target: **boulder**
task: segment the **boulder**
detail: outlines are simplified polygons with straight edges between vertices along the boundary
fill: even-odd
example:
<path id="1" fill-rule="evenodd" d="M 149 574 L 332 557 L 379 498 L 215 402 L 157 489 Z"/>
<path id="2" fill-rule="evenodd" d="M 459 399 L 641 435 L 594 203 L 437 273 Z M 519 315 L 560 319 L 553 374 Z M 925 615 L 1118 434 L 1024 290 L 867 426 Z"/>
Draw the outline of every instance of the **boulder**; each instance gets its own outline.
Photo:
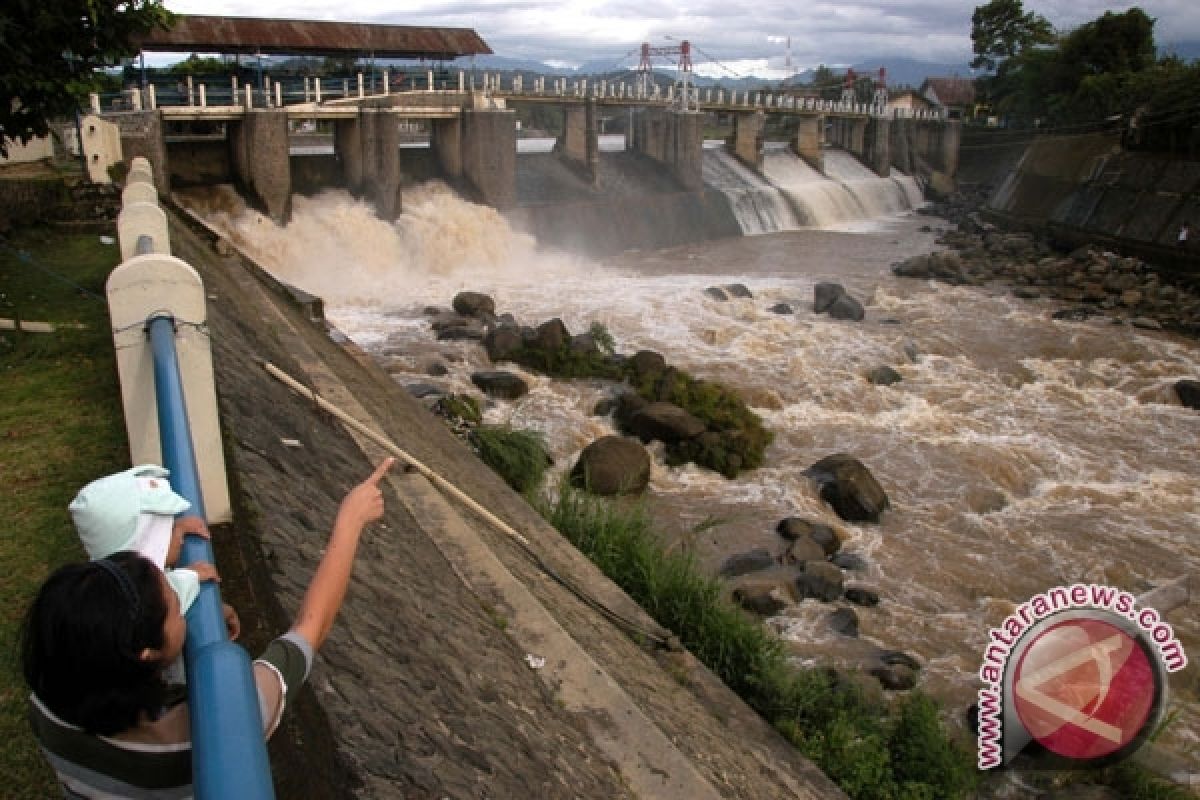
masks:
<path id="1" fill-rule="evenodd" d="M 705 423 L 679 406 L 663 402 L 656 402 L 649 404 L 633 413 L 629 418 L 628 425 L 629 430 L 645 442 L 657 439 L 669 444 L 694 438 L 706 430 Z"/>
<path id="2" fill-rule="evenodd" d="M 1200 410 L 1200 381 L 1192 379 L 1183 379 L 1178 381 L 1174 385 L 1174 389 L 1180 401 L 1183 406 L 1191 409 Z"/>
<path id="3" fill-rule="evenodd" d="M 815 285 L 814 290 L 814 305 L 813 309 L 815 313 L 823 313 L 829 309 L 839 297 L 846 294 L 846 291 L 842 285 L 835 283 L 822 282 Z"/>
<path id="4" fill-rule="evenodd" d="M 824 602 L 831 602 L 840 597 L 843 591 L 843 575 L 840 569 L 832 564 L 824 561 L 808 561 L 801 564 L 802 573 L 796 578 L 795 583 L 798 597 L 819 599 Z"/>
<path id="5" fill-rule="evenodd" d="M 871 668 L 868 673 L 876 678 L 885 690 L 894 691 L 900 691 L 912 689 L 916 686 L 917 678 L 917 673 L 904 665 L 884 665 Z"/>
<path id="6" fill-rule="evenodd" d="M 929 278 L 931 274 L 930 256 L 926 255 L 918 255 L 901 262 L 892 265 L 892 270 L 893 274 L 899 277 L 922 278 Z"/>
<path id="7" fill-rule="evenodd" d="M 863 607 L 873 607 L 879 605 L 880 599 L 878 593 L 873 590 L 862 587 L 852 587 L 845 589 L 844 595 L 847 601 Z"/>
<path id="8" fill-rule="evenodd" d="M 470 291 L 466 291 L 457 293 L 451 302 L 455 311 L 462 315 L 472 317 L 493 316 L 495 312 L 495 303 L 492 297 L 482 293 Z"/>
<path id="9" fill-rule="evenodd" d="M 841 294 L 828 308 L 828 313 L 834 319 L 854 321 L 862 321 L 865 317 L 865 310 L 860 302 L 848 294 Z"/>
<path id="10" fill-rule="evenodd" d="M 628 426 L 629 422 L 635 413 L 643 409 L 649 405 L 649 401 L 633 391 L 623 391 L 616 398 L 616 418 L 623 426 Z"/>
<path id="11" fill-rule="evenodd" d="M 481 341 L 485 335 L 484 327 L 476 321 L 470 321 L 470 323 L 465 325 L 447 326 L 437 331 L 437 339 L 440 341 L 461 341 L 465 340 L 476 341 Z"/>
<path id="12" fill-rule="evenodd" d="M 888 497 L 868 469 L 858 459 L 846 454 L 834 454 L 820 460 L 804 472 L 815 483 L 821 497 L 843 520 L 878 522 L 880 514 L 889 507 Z"/>
<path id="13" fill-rule="evenodd" d="M 527 393 L 529 388 L 525 381 L 518 375 L 505 371 L 480 371 L 472 374 L 471 379 L 474 384 L 488 395 L 505 399 L 515 399 Z"/>
<path id="14" fill-rule="evenodd" d="M 421 383 L 409 384 L 405 387 L 409 394 L 418 399 L 433 396 L 445 395 L 445 390 L 438 386 Z"/>
<path id="15" fill-rule="evenodd" d="M 665 359 L 661 354 L 648 350 L 640 350 L 628 359 L 628 365 L 636 378 L 661 373 L 667 367 Z"/>
<path id="16" fill-rule="evenodd" d="M 776 588 L 767 585 L 749 585 L 736 587 L 732 593 L 732 600 L 744 609 L 760 616 L 767 617 L 776 615 L 789 605 L 786 599 Z"/>
<path id="17" fill-rule="evenodd" d="M 804 536 L 788 543 L 786 548 L 780 559 L 783 564 L 792 565 L 809 561 L 820 561 L 825 559 L 826 555 L 822 546 L 808 536 Z"/>
<path id="18" fill-rule="evenodd" d="M 916 658 L 909 654 L 899 650 L 883 650 L 878 653 L 877 657 L 880 663 L 889 666 L 903 666 L 914 671 L 918 671 L 922 668 L 919 662 Z"/>
<path id="19" fill-rule="evenodd" d="M 591 333 L 584 333 L 576 335 L 570 337 L 569 344 L 569 350 L 572 352 L 586 355 L 600 352 L 599 346 Z"/>
<path id="20" fill-rule="evenodd" d="M 439 361 L 434 361 L 425 365 L 425 374 L 435 377 L 439 377 L 446 376 L 449 372 L 447 365 Z"/>
<path id="21" fill-rule="evenodd" d="M 874 385 L 889 386 L 901 382 L 903 378 L 896 370 L 889 366 L 885 365 L 881 365 L 872 369 L 868 372 L 866 377 L 869 383 Z"/>
<path id="22" fill-rule="evenodd" d="M 570 474 L 571 483 L 599 495 L 633 494 L 643 492 L 649 481 L 651 462 L 650 456 L 640 443 L 630 438 L 612 435 L 597 439 L 584 448 Z"/>
<path id="23" fill-rule="evenodd" d="M 840 541 L 830 526 L 797 517 L 789 517 L 780 521 L 776 527 L 776 531 L 785 539 L 792 541 L 810 541 L 820 547 L 824 556 L 833 555 L 840 547 Z"/>
<path id="24" fill-rule="evenodd" d="M 810 539 L 815 543 L 820 546 L 826 556 L 833 556 L 840 548 L 841 544 L 841 540 L 830 526 L 819 524 L 814 524 L 810 533 Z"/>
<path id="25" fill-rule="evenodd" d="M 772 313 L 783 315 L 790 315 L 794 313 L 793 307 L 786 303 L 778 303 L 767 309 Z"/>
<path id="26" fill-rule="evenodd" d="M 570 344 L 571 334 L 560 318 L 554 318 L 543 323 L 537 327 L 532 344 L 538 349 L 550 353 L 558 352 Z"/>
<path id="27" fill-rule="evenodd" d="M 833 564 L 844 570 L 853 571 L 866 571 L 868 567 L 866 559 L 862 556 L 856 553 L 846 552 L 839 552 L 833 556 L 830 560 Z"/>
<path id="28" fill-rule="evenodd" d="M 707 287 L 704 291 L 705 294 L 711 298 L 718 301 L 728 301 L 729 297 L 722 288 L 713 286 L 714 287 Z"/>
<path id="29" fill-rule="evenodd" d="M 752 299 L 753 295 L 749 289 L 744 284 L 730 284 L 723 287 L 728 296 L 737 298 Z"/>
<path id="30" fill-rule="evenodd" d="M 492 362 L 497 362 L 510 359 L 514 353 L 523 347 L 524 342 L 519 330 L 505 326 L 489 330 L 483 338 L 482 342 Z"/>
<path id="31" fill-rule="evenodd" d="M 735 577 L 771 568 L 776 566 L 776 560 L 766 548 L 758 548 L 742 553 L 735 554 L 726 559 L 718 571 L 718 576 L 726 578 Z"/>
<path id="32" fill-rule="evenodd" d="M 847 608 L 839 608 L 831 613 L 828 618 L 828 622 L 831 629 L 837 634 L 853 638 L 857 638 L 859 634 L 859 620 L 857 614 L 853 609 Z"/>
<path id="33" fill-rule="evenodd" d="M 616 399 L 612 397 L 604 397 L 597 401 L 592 411 L 592 416 L 607 416 L 615 410 L 617 405 Z"/>

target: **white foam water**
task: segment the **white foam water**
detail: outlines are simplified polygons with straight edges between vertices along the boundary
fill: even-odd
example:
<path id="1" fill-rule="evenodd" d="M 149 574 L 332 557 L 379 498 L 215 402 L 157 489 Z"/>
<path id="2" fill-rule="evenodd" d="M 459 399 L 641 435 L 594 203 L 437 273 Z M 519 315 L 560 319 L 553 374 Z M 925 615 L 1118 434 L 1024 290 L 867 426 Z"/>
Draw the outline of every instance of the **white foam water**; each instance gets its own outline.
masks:
<path id="1" fill-rule="evenodd" d="M 987 631 L 1018 603 L 1054 585 L 1092 579 L 1136 592 L 1200 567 L 1200 427 L 1196 412 L 1181 408 L 1169 387 L 1177 378 L 1200 376 L 1200 349 L 1196 343 L 1109 324 L 1053 322 L 1043 301 L 1018 301 L 999 289 L 949 287 L 892 277 L 889 263 L 932 248 L 932 235 L 918 229 L 930 219 L 892 218 L 866 234 L 805 231 L 718 241 L 656 252 L 627 253 L 602 265 L 539 249 L 491 210 L 460 201 L 441 187 L 405 196 L 405 213 L 395 225 L 380 222 L 365 205 L 340 192 L 295 201 L 292 222 L 283 230 L 253 212 L 213 204 L 207 216 L 282 278 L 324 296 L 334 323 L 380 357 L 401 383 L 434 383 L 452 391 L 473 391 L 469 373 L 489 365 L 478 343 L 436 341 L 422 312 L 427 305 L 447 306 L 456 291 L 470 289 L 492 293 L 498 308 L 529 324 L 560 316 L 573 332 L 605 324 L 623 353 L 649 347 L 698 376 L 722 381 L 742 392 L 777 436 L 762 468 L 729 480 L 695 467 L 669 468 L 657 459 L 651 481 L 651 506 L 665 535 L 685 538 L 703 564 L 713 569 L 728 555 L 755 547 L 782 548 L 773 526 L 782 517 L 796 515 L 833 525 L 849 550 L 866 556 L 870 568 L 849 578 L 881 591 L 880 607 L 860 610 L 861 642 L 832 635 L 823 620 L 830 607 L 807 600 L 775 624 L 802 658 L 815 662 L 854 663 L 865 642 L 915 653 L 924 664 L 923 685 L 954 707 L 970 703 Z M 533 388 L 527 397 L 490 406 L 487 419 L 542 431 L 561 471 L 589 441 L 614 430 L 612 421 L 590 413 L 608 387 L 588 381 L 560 382 L 523 372 Z M 844 523 L 820 500 L 802 471 L 821 457 L 838 451 L 856 455 L 875 474 L 893 502 L 880 525 Z M 839 280 L 868 307 L 864 323 L 840 322 L 812 312 L 813 285 L 822 280 Z M 1200 653 L 1200 618 L 1184 613 L 1170 619 L 1192 654 Z M 1167 736 L 1185 740 L 1200 731 L 1200 714 L 1189 700 Z M 736 281 L 751 288 L 753 299 L 714 300 L 703 289 Z M 904 381 L 891 387 L 873 386 L 864 374 L 882 363 L 897 369 Z M 443 378 L 425 374 L 431 360 L 450 368 Z M 777 303 L 788 303 L 794 314 L 773 313 Z"/>

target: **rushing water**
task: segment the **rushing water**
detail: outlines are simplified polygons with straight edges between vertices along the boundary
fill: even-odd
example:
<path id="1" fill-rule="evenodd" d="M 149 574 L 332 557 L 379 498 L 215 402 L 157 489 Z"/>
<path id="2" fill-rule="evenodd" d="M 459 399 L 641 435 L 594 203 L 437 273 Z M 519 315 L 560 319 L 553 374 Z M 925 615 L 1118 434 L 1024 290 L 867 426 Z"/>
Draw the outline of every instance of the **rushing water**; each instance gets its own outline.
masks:
<path id="1" fill-rule="evenodd" d="M 870 566 L 866 573 L 850 573 L 851 583 L 878 588 L 884 601 L 875 609 L 859 609 L 862 639 L 839 638 L 827 629 L 828 606 L 807 600 L 772 622 L 803 660 L 854 665 L 874 646 L 912 651 L 924 662 L 922 684 L 956 710 L 972 701 L 986 630 L 1031 595 L 1058 584 L 1087 580 L 1138 591 L 1200 567 L 1200 416 L 1175 404 L 1171 383 L 1200 374 L 1200 348 L 1194 342 L 1107 324 L 1052 321 L 1047 303 L 1015 299 L 1002 288 L 955 287 L 895 278 L 889 264 L 935 247 L 928 217 L 894 216 L 859 223 L 857 232 L 804 230 L 623 255 L 601 264 L 539 251 L 531 238 L 513 233 L 495 211 L 462 202 L 445 190 L 431 187 L 405 197 L 405 213 L 394 226 L 377 220 L 367 206 L 340 193 L 295 199 L 294 219 L 285 231 L 219 197 L 196 202 L 243 247 L 285 279 L 325 297 L 331 320 L 383 360 L 401 383 L 436 383 L 451 391 L 474 391 L 468 376 L 488 363 L 478 344 L 435 341 L 423 311 L 466 288 L 491 293 L 499 309 L 531 324 L 559 315 L 573 332 L 603 322 L 623 353 L 650 347 L 697 376 L 720 380 L 741 390 L 777 435 L 764 467 L 731 481 L 694 467 L 666 468 L 659 457 L 651 475 L 651 505 L 664 532 L 684 539 L 713 570 L 727 555 L 760 546 L 781 550 L 774 524 L 793 514 L 832 524 Z M 519 370 L 533 387 L 527 397 L 491 406 L 486 419 L 543 432 L 561 471 L 590 440 L 614 431 L 612 420 L 589 413 L 606 388 L 590 382 L 561 383 Z M 835 451 L 856 455 L 873 471 L 893 502 L 878 526 L 838 521 L 801 474 L 808 465 Z M 840 322 L 811 312 L 813 285 L 838 280 L 866 304 L 862 323 Z M 1196 752 L 1200 718 L 1193 701 L 1169 731 L 1176 747 Z M 1200 657 L 1200 623 L 1185 610 L 1170 619 L 1193 658 Z M 755 297 L 718 303 L 703 288 L 733 282 L 745 283 Z M 891 388 L 870 385 L 863 374 L 882 363 L 896 368 L 905 380 Z M 435 359 L 450 366 L 446 377 L 429 377 L 424 370 Z M 794 316 L 768 312 L 779 301 L 793 305 Z"/>

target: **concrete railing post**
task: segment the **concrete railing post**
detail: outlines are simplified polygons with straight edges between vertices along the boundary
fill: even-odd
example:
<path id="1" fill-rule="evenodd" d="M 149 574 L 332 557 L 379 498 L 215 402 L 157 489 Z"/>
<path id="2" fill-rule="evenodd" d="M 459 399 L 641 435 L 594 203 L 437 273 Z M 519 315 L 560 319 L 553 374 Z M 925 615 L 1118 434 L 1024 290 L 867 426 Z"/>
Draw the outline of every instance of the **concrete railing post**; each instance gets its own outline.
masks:
<path id="1" fill-rule="evenodd" d="M 280 82 L 276 81 L 274 84 L 275 98 L 275 103 L 276 107 L 283 107 L 282 94 L 282 87 Z"/>
<path id="2" fill-rule="evenodd" d="M 434 91 L 434 85 L 433 70 L 427 70 L 427 91 Z"/>
<path id="3" fill-rule="evenodd" d="M 191 107 L 195 105 L 195 89 L 194 80 L 192 75 L 186 75 L 187 106 Z"/>
<path id="4" fill-rule="evenodd" d="M 360 71 L 357 74 L 357 97 L 362 98 L 365 96 L 364 91 L 364 82 L 363 75 Z"/>
<path id="5" fill-rule="evenodd" d="M 146 89 L 146 107 L 152 111 L 157 109 L 157 104 L 156 87 L 154 83 L 149 83 Z"/>
<path id="6" fill-rule="evenodd" d="M 198 86 L 199 92 L 199 106 L 203 108 L 207 107 L 206 85 L 202 83 Z"/>
<path id="7" fill-rule="evenodd" d="M 244 86 L 244 104 L 245 109 L 249 110 L 253 108 L 253 88 L 249 83 Z"/>
<path id="8" fill-rule="evenodd" d="M 317 76 L 314 80 L 314 98 L 316 103 L 319 104 L 322 102 L 322 85 L 320 76 Z"/>
<path id="9" fill-rule="evenodd" d="M 94 92 L 89 94 L 89 103 L 92 114 L 98 115 L 102 112 L 99 94 Z"/>
<path id="10" fill-rule="evenodd" d="M 390 95 L 389 72 L 385 70 L 383 73 L 382 78 L 383 93 L 385 96 Z"/>

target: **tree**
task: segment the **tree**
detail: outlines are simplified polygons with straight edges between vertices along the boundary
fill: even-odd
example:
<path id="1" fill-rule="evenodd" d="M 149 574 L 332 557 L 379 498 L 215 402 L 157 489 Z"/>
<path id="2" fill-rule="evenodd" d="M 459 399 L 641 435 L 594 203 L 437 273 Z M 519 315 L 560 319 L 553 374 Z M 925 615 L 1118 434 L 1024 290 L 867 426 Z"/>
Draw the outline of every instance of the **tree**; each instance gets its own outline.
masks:
<path id="1" fill-rule="evenodd" d="M 1054 43 L 1054 31 L 1048 20 L 1034 12 L 1025 13 L 1020 0 L 992 0 L 985 5 L 976 7 L 973 14 L 971 35 L 975 57 L 971 63 L 972 67 L 994 72 L 1007 60 L 1034 46 Z"/>
<path id="2" fill-rule="evenodd" d="M 174 17 L 158 0 L 6 0 L 0 8 L 0 134 L 0 154 L 7 154 L 6 138 L 25 142 L 49 132 L 49 118 L 73 112 L 87 93 L 101 84 L 97 69 L 115 64 L 137 51 L 136 39 L 156 28 L 167 28 Z"/>
<path id="3" fill-rule="evenodd" d="M 1061 50 L 1063 59 L 1076 64 L 1086 75 L 1139 72 L 1153 66 L 1156 56 L 1153 28 L 1156 21 L 1136 7 L 1120 14 L 1109 12 L 1069 33 L 1064 39 Z"/>

